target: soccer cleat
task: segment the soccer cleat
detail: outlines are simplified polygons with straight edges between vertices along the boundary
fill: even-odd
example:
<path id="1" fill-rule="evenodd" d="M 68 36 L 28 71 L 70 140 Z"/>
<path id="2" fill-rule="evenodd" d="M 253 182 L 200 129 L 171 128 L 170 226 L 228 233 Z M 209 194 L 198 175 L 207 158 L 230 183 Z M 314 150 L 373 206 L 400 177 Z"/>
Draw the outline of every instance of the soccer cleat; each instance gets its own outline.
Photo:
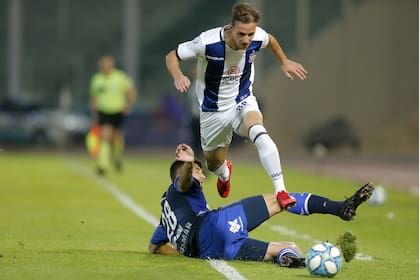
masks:
<path id="1" fill-rule="evenodd" d="M 374 188 L 372 183 L 367 183 L 362 187 L 354 194 L 349 198 L 346 199 L 343 203 L 343 205 L 340 212 L 340 218 L 347 221 L 353 220 L 356 215 L 356 210 L 359 205 L 369 199 L 373 192 Z"/>
<path id="2" fill-rule="evenodd" d="M 105 169 L 102 168 L 98 166 L 96 169 L 97 174 L 101 176 L 105 176 L 106 174 L 106 173 Z"/>
<path id="3" fill-rule="evenodd" d="M 289 193 L 283 190 L 283 191 L 278 192 L 276 198 L 277 196 L 277 200 L 280 205 L 281 209 L 283 210 L 293 206 L 296 204 L 296 199 L 293 197 L 289 195 Z"/>
<path id="4" fill-rule="evenodd" d="M 120 160 L 116 160 L 114 163 L 114 167 L 116 171 L 121 173 L 122 171 L 122 161 Z"/>
<path id="5" fill-rule="evenodd" d="M 280 258 L 280 262 L 279 263 L 280 267 L 297 268 L 305 268 L 306 266 L 305 262 L 305 258 L 295 257 L 285 255 Z"/>
<path id="6" fill-rule="evenodd" d="M 229 197 L 228 196 L 230 192 L 230 181 L 232 173 L 232 164 L 230 161 L 226 161 L 226 164 L 230 172 L 228 180 L 223 182 L 220 178 L 218 178 L 217 183 L 217 188 L 219 195 L 223 198 Z"/>

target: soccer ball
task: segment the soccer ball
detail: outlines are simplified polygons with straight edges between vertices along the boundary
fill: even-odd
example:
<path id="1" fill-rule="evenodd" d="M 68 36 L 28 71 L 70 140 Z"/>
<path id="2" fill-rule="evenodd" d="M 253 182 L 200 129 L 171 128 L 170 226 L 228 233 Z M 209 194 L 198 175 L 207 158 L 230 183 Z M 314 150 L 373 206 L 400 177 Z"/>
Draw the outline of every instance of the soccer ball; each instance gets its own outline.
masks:
<path id="1" fill-rule="evenodd" d="M 306 266 L 310 274 L 313 275 L 332 277 L 336 275 L 340 271 L 342 264 L 342 256 L 340 250 L 335 246 L 328 242 L 319 243 L 312 246 L 306 256 Z"/>
<path id="2" fill-rule="evenodd" d="M 368 201 L 369 204 L 372 205 L 382 205 L 386 202 L 387 198 L 387 194 L 383 186 L 375 186 L 375 188 L 371 196 Z"/>

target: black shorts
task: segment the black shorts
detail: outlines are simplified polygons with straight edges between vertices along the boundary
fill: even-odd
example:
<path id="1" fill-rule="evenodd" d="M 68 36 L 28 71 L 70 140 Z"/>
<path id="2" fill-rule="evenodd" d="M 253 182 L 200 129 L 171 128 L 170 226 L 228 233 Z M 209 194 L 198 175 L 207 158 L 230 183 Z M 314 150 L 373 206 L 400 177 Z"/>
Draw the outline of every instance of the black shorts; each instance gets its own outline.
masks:
<path id="1" fill-rule="evenodd" d="M 99 121 L 99 125 L 110 125 L 113 127 L 118 129 L 121 128 L 124 122 L 125 116 L 122 112 L 118 113 L 111 114 L 101 113 L 103 112 L 98 112 Z"/>

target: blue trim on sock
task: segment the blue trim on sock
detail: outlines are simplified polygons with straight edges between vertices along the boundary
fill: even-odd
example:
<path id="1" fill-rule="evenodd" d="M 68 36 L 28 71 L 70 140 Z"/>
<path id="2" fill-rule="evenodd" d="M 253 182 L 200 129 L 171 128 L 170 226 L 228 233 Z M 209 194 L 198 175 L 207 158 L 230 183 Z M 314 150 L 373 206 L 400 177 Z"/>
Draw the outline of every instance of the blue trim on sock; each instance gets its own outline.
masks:
<path id="1" fill-rule="evenodd" d="M 308 201 L 311 195 L 310 193 L 296 193 L 290 192 L 288 193 L 296 199 L 296 204 L 292 207 L 288 208 L 287 211 L 295 214 L 302 215 L 308 215 L 310 214 L 308 210 Z"/>
<path id="2" fill-rule="evenodd" d="M 279 263 L 280 263 L 281 258 L 286 255 L 287 256 L 291 257 L 300 258 L 302 257 L 300 253 L 290 248 L 285 248 L 281 250 L 280 251 L 276 258 L 276 262 Z"/>

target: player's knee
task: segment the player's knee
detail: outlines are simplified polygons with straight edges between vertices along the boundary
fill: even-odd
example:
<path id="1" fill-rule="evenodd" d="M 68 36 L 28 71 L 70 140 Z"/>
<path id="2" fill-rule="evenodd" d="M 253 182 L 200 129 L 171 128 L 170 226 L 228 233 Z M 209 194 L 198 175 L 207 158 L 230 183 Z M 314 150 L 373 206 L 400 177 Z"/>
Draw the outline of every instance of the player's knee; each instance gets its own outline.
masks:
<path id="1" fill-rule="evenodd" d="M 258 138 L 263 135 L 267 135 L 268 134 L 264 126 L 260 124 L 255 124 L 250 127 L 248 131 L 248 136 L 250 140 L 254 143 L 255 143 Z"/>

